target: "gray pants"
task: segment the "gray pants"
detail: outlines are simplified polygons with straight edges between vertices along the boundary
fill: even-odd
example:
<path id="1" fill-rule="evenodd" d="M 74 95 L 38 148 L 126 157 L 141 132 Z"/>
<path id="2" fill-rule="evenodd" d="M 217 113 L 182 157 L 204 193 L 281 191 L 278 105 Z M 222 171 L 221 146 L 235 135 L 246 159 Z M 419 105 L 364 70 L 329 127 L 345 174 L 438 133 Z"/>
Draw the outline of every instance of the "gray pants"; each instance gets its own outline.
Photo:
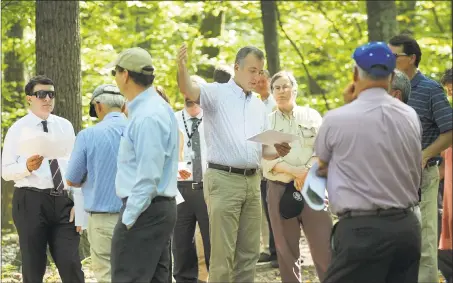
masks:
<path id="1" fill-rule="evenodd" d="M 278 182 L 268 181 L 268 192 L 267 197 L 269 212 L 275 243 L 282 282 L 302 282 L 300 271 L 300 267 L 297 263 L 300 256 L 299 242 L 301 237 L 301 225 L 307 239 L 312 257 L 320 280 L 322 281 L 329 265 L 331 256 L 330 249 L 329 240 L 332 227 L 332 219 L 327 211 L 313 211 L 306 203 L 302 212 L 299 216 L 289 219 L 284 219 L 280 214 L 279 204 L 282 196 L 285 191 L 285 184 Z"/>
<path id="2" fill-rule="evenodd" d="M 133 226 L 128 231 L 126 226 L 122 222 L 122 216 L 125 208 L 124 204 L 121 210 L 119 218 L 113 234 L 111 254 L 112 282 L 139 282 L 168 283 L 169 277 L 170 251 L 170 239 L 176 220 L 176 203 L 174 199 L 159 197 L 155 197 L 151 204 L 139 217 Z"/>

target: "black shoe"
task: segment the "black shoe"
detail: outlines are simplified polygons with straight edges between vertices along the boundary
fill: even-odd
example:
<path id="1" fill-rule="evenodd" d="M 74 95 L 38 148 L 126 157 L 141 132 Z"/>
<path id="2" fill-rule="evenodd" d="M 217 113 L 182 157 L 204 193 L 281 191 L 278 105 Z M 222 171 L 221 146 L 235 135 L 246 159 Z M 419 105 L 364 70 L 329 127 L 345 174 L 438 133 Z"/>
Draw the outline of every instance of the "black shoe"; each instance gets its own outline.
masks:
<path id="1" fill-rule="evenodd" d="M 269 255 L 265 253 L 261 253 L 258 261 L 259 263 L 264 262 L 270 262 L 270 255 Z"/>
<path id="2" fill-rule="evenodd" d="M 272 260 L 271 263 L 271 267 L 274 268 L 279 268 L 279 265 L 277 260 Z"/>

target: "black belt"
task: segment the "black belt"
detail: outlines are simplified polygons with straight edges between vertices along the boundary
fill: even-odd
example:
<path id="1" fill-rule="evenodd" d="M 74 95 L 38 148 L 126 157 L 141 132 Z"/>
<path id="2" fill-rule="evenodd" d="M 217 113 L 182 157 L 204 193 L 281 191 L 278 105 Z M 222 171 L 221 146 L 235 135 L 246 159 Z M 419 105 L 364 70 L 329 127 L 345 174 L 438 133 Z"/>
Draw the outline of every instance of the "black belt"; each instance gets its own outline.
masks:
<path id="1" fill-rule="evenodd" d="M 170 201 L 176 199 L 173 197 L 167 197 L 161 196 L 157 196 L 152 199 L 151 203 L 154 203 L 164 201 Z M 127 199 L 128 199 L 127 197 L 122 199 L 123 204 L 126 205 Z"/>
<path id="2" fill-rule="evenodd" d="M 429 159 L 426 164 L 425 168 L 428 168 L 434 166 L 440 166 L 442 162 L 443 161 L 441 157 L 434 157 L 430 159 Z"/>
<path id="3" fill-rule="evenodd" d="M 397 208 L 381 209 L 365 211 L 355 210 L 351 210 L 340 213 L 336 213 L 339 218 L 339 219 L 355 217 L 364 216 L 391 216 L 400 214 L 407 213 L 410 211 L 414 211 L 414 207 L 411 207 L 407 208 Z"/>
<path id="4" fill-rule="evenodd" d="M 202 190 L 203 188 L 203 184 L 202 182 L 198 183 L 189 181 L 182 181 L 178 182 L 178 187 L 183 188 L 192 188 L 194 190 Z"/>
<path id="5" fill-rule="evenodd" d="M 65 190 L 63 190 L 62 194 L 56 194 L 54 193 L 55 189 L 41 189 L 33 187 L 18 187 L 19 189 L 23 189 L 36 192 L 47 194 L 53 196 L 57 196 L 57 197 L 61 196 L 68 197 L 68 192 Z"/>
<path id="6" fill-rule="evenodd" d="M 256 174 L 257 170 L 258 169 L 241 169 L 228 166 L 220 165 L 212 163 L 208 163 L 208 168 L 210 168 L 225 171 L 231 173 L 239 174 L 247 176 L 250 176 Z"/>

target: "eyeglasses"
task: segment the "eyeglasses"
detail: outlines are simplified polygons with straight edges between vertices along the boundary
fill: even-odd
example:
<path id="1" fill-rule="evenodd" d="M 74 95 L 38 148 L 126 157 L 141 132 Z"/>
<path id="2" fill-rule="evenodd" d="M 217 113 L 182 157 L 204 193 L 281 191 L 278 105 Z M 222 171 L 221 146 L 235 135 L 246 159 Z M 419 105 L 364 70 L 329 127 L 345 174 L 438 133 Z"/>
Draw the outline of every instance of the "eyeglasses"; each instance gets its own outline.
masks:
<path id="1" fill-rule="evenodd" d="M 403 53 L 393 53 L 393 55 L 397 58 L 403 56 L 411 56 L 409 54 Z"/>
<path id="2" fill-rule="evenodd" d="M 56 96 L 55 91 L 41 90 L 35 92 L 31 95 L 35 96 L 40 99 L 45 99 L 48 95 L 50 99 L 52 99 Z"/>

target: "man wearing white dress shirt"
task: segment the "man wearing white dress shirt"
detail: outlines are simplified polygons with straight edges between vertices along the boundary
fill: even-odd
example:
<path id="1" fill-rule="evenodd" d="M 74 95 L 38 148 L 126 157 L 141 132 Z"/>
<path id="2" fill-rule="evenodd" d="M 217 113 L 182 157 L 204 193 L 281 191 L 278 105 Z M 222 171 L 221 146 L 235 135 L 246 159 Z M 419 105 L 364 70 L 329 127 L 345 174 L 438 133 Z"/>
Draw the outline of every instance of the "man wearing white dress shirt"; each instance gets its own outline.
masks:
<path id="1" fill-rule="evenodd" d="M 191 82 L 186 65 L 187 61 L 187 45 L 183 44 L 179 51 L 178 58 L 178 85 L 184 96 L 192 101 L 200 101 L 204 114 L 205 131 L 207 147 L 207 156 L 208 168 L 204 176 L 204 196 L 207 203 L 210 227 L 211 252 L 209 274 L 209 282 L 254 282 L 257 262 L 259 258 L 261 210 L 260 182 L 261 178 L 259 171 L 260 161 L 262 154 L 262 145 L 246 140 L 252 136 L 260 133 L 267 129 L 267 118 L 264 104 L 251 93 L 262 75 L 264 63 L 264 53 L 256 47 L 248 46 L 242 48 L 237 52 L 234 69 L 235 75 L 227 83 L 221 84 L 217 83 L 201 84 Z M 286 147 L 284 144 L 275 147 Z"/>
<path id="2" fill-rule="evenodd" d="M 30 106 L 29 114 L 15 122 L 8 131 L 5 138 L 2 156 L 2 177 L 7 181 L 15 181 L 15 189 L 12 204 L 13 221 L 17 229 L 22 257 L 22 271 L 24 283 L 31 283 L 42 282 L 46 267 L 46 249 L 49 244 L 50 252 L 58 269 L 62 282 L 84 282 L 84 274 L 82 270 L 78 249 L 80 237 L 79 232 L 81 227 L 76 227 L 70 218 L 70 214 L 73 214 L 73 202 L 69 197 L 62 178 L 65 172 L 69 156 L 50 160 L 39 155 L 27 156 L 21 156 L 18 152 L 18 146 L 23 130 L 45 131 L 54 136 L 75 137 L 73 126 L 68 120 L 51 114 L 53 109 L 56 92 L 52 80 L 43 76 L 38 76 L 31 79 L 25 87 L 26 99 Z"/>
<path id="3" fill-rule="evenodd" d="M 200 278 L 199 269 L 197 262 L 197 258 L 200 248 L 203 248 L 206 268 L 209 269 L 210 248 L 209 233 L 209 221 L 207 209 L 203 194 L 203 174 L 206 169 L 206 145 L 204 137 L 203 118 L 203 111 L 198 104 L 186 99 L 184 109 L 175 113 L 176 118 L 180 129 L 184 134 L 184 162 L 188 169 L 192 174 L 188 180 L 178 181 L 178 188 L 185 201 L 177 206 L 177 220 L 173 235 L 174 277 L 177 282 L 194 282 L 207 280 L 205 278 Z M 202 238 L 202 247 L 196 247 L 194 239 L 195 229 L 198 221 Z"/>

